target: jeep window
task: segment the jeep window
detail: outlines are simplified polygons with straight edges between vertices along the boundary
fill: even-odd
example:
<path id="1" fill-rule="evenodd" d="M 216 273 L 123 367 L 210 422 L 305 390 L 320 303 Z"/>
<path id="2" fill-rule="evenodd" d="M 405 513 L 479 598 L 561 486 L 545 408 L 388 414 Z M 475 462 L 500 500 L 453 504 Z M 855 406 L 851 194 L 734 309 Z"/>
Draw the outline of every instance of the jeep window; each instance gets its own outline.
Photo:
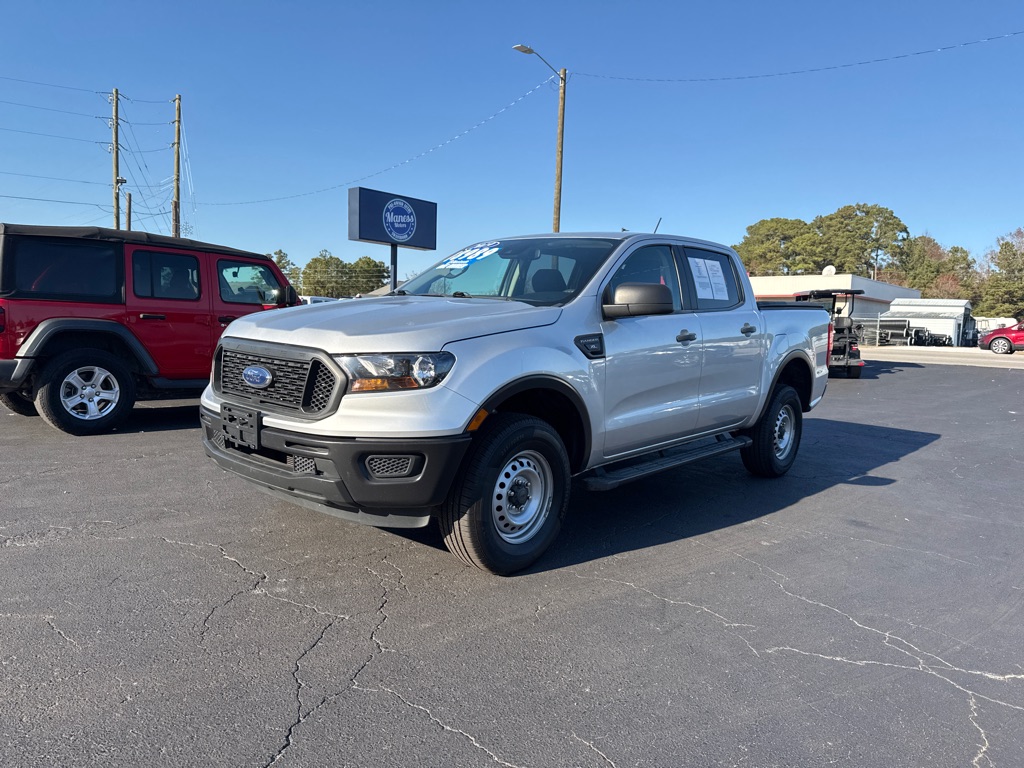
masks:
<path id="1" fill-rule="evenodd" d="M 733 267 L 733 261 L 726 254 L 707 250 L 687 247 L 685 251 L 685 263 L 695 292 L 698 310 L 715 310 L 732 308 L 742 303 L 743 297 L 739 288 L 739 283 Z"/>
<path id="2" fill-rule="evenodd" d="M 249 304 L 270 305 L 276 304 L 281 287 L 271 269 L 264 265 L 239 261 L 219 260 L 217 264 L 220 296 L 225 302 Z"/>
<path id="3" fill-rule="evenodd" d="M 603 238 L 549 238 L 545 237 L 483 242 L 457 252 L 401 286 L 400 292 L 407 295 L 446 296 L 517 300 L 540 306 L 563 304 L 575 296 L 590 279 L 619 242 Z"/>
<path id="4" fill-rule="evenodd" d="M 120 248 L 112 244 L 103 242 L 82 242 L 59 238 L 9 237 L 4 249 L 5 269 L 10 269 L 8 261 L 13 260 L 13 282 L 16 293 L 43 299 L 113 303 L 122 301 Z"/>
<path id="5" fill-rule="evenodd" d="M 195 300 L 199 299 L 201 285 L 198 259 L 193 255 L 151 251 L 135 251 L 132 256 L 133 291 L 136 296 L 144 298 Z"/>

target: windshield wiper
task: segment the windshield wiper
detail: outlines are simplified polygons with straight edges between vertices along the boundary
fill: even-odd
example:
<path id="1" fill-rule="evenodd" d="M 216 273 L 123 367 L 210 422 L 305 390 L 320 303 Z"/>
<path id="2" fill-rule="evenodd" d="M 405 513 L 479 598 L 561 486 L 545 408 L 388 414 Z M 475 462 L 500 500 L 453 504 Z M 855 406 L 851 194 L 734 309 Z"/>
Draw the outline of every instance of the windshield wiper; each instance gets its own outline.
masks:
<path id="1" fill-rule="evenodd" d="M 456 291 L 451 294 L 452 297 L 457 298 L 473 298 L 472 295 L 463 291 Z"/>

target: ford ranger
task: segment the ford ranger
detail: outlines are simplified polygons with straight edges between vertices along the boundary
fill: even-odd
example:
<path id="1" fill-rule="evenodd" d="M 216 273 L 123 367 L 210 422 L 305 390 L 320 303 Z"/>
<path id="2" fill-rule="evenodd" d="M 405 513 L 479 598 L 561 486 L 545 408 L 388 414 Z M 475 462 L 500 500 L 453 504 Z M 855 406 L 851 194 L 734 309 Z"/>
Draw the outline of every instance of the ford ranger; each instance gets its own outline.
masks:
<path id="1" fill-rule="evenodd" d="M 605 490 L 696 460 L 737 450 L 751 474 L 774 478 L 787 472 L 797 456 L 804 414 L 820 401 L 826 389 L 832 330 L 828 313 L 817 304 L 758 303 L 738 255 L 728 247 L 690 238 L 624 232 L 609 234 L 549 234 L 488 240 L 456 252 L 386 296 L 292 308 L 236 319 L 221 336 L 201 406 L 204 450 L 220 467 L 253 482 L 279 498 L 352 521 L 383 527 L 417 527 L 438 520 L 448 549 L 464 562 L 498 574 L 511 574 L 534 563 L 557 536 L 569 503 L 571 480 L 576 476 L 588 490 Z"/>

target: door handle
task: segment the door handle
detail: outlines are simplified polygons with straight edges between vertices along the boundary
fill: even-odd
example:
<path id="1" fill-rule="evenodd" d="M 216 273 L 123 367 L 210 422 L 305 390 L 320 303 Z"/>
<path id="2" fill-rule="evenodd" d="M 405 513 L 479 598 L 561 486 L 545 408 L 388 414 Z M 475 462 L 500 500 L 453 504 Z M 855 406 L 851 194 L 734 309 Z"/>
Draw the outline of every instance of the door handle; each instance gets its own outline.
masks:
<path id="1" fill-rule="evenodd" d="M 140 313 L 140 319 L 145 320 L 166 320 L 166 316 L 163 314 Z"/>
<path id="2" fill-rule="evenodd" d="M 225 324 L 230 323 L 237 318 L 234 316 L 218 316 L 218 322 Z"/>
<path id="3" fill-rule="evenodd" d="M 748 337 L 756 331 L 756 327 L 751 325 L 745 322 L 740 330 L 742 334 Z"/>
<path id="4" fill-rule="evenodd" d="M 693 332 L 689 332 L 687 329 L 683 329 L 676 338 L 676 341 L 684 345 L 691 341 L 697 340 L 697 335 Z"/>

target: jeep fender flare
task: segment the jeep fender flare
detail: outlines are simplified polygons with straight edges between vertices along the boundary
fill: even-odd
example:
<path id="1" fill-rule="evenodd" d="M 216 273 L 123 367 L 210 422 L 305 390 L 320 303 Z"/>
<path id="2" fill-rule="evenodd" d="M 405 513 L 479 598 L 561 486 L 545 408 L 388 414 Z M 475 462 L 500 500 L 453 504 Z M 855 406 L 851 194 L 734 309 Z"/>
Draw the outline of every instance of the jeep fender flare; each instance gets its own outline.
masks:
<path id="1" fill-rule="evenodd" d="M 127 328 L 115 321 L 96 319 L 81 319 L 60 318 L 41 321 L 18 351 L 18 358 L 37 358 L 45 354 L 45 349 L 49 342 L 59 335 L 69 332 L 86 332 L 113 335 L 126 345 L 135 357 L 142 373 L 148 376 L 155 376 L 159 370 L 152 357 L 140 341 Z"/>

